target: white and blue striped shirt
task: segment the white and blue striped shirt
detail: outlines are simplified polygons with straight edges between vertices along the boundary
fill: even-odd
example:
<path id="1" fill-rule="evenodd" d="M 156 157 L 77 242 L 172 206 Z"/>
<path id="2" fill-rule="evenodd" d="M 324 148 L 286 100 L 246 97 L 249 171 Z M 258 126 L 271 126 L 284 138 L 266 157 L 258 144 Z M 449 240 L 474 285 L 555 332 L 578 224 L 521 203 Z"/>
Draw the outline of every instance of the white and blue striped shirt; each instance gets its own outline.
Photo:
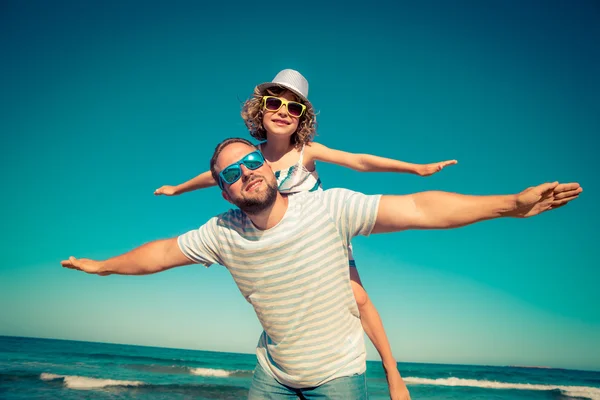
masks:
<path id="1" fill-rule="evenodd" d="M 375 223 L 380 196 L 370 196 L 344 189 L 333 189 L 325 191 L 302 192 L 289 197 L 288 209 L 280 222 L 274 227 L 267 230 L 259 230 L 241 210 L 234 209 L 212 218 L 204 225 L 179 237 L 178 242 L 183 253 L 194 262 L 206 265 L 219 264 L 227 267 L 242 294 L 252 305 L 264 330 L 257 345 L 257 358 L 262 367 L 280 383 L 296 388 L 317 386 L 339 377 L 363 373 L 366 368 L 363 332 L 356 303 L 350 285 L 348 267 L 348 244 L 355 235 L 369 235 Z"/>

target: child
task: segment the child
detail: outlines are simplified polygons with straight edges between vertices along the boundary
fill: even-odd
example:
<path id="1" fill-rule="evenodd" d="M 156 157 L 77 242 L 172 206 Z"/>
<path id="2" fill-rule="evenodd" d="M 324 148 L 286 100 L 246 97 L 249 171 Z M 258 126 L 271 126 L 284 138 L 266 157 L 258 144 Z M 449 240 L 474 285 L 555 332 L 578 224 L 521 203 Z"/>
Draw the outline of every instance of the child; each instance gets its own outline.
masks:
<path id="1" fill-rule="evenodd" d="M 321 182 L 316 171 L 316 161 L 329 162 L 360 171 L 371 172 L 402 172 L 428 176 L 440 171 L 448 165 L 456 164 L 456 160 L 420 165 L 364 154 L 354 154 L 332 149 L 312 141 L 315 134 L 316 117 L 312 106 L 308 99 L 308 81 L 297 71 L 287 69 L 278 73 L 272 82 L 264 83 L 256 87 L 252 97 L 245 102 L 241 114 L 251 135 L 262 142 L 259 147 L 266 161 L 275 172 L 280 192 L 289 194 L 304 191 L 321 190 Z M 400 375 L 379 315 L 363 287 L 349 246 L 349 260 L 351 284 L 361 317 L 361 321 L 363 328 L 379 353 L 385 370 L 392 399 L 409 399 L 408 392 Z M 175 195 L 216 185 L 209 170 L 188 181 L 176 186 L 163 186 L 155 191 L 155 195 Z"/>

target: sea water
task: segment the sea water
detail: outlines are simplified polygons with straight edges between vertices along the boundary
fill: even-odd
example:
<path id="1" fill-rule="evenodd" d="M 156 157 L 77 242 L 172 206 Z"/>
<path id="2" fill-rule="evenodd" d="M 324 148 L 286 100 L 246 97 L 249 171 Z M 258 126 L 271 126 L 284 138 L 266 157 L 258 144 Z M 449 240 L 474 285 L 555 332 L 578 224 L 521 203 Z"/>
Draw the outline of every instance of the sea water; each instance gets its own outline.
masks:
<path id="1" fill-rule="evenodd" d="M 199 399 L 246 399 L 256 361 L 254 354 L 243 354 L 71 341 L 0 336 L 0 399 Z M 562 369 L 399 363 L 399 369 L 409 388 L 413 400 L 454 399 L 468 400 L 479 399 L 501 400 L 516 399 L 600 399 L 600 372 L 567 370 Z M 370 399 L 388 399 L 384 374 L 380 363 L 368 361 L 367 374 Z"/>

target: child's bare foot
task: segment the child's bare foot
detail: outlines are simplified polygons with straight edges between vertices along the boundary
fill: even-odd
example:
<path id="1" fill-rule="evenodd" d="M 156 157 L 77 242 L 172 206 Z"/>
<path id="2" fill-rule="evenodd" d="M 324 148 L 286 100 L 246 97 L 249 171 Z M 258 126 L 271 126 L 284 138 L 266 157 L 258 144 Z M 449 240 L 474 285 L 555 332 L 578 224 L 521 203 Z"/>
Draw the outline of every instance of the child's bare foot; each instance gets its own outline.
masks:
<path id="1" fill-rule="evenodd" d="M 384 364 L 384 370 L 386 374 L 386 378 L 388 383 L 390 395 L 390 400 L 410 400 L 410 395 L 408 390 L 396 366 L 386 368 Z"/>

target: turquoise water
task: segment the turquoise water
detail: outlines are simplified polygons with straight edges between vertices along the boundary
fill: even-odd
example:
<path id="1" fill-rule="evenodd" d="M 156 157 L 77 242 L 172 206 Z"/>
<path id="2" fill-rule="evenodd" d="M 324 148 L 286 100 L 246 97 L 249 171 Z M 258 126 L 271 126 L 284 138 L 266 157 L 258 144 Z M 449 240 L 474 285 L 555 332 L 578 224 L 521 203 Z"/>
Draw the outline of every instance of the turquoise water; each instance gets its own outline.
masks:
<path id="1" fill-rule="evenodd" d="M 0 398 L 5 399 L 146 399 L 242 399 L 246 397 L 256 360 L 255 355 L 70 341 L 0 336 Z M 600 399 L 600 372 L 580 371 L 557 369 L 399 363 L 399 367 L 408 384 L 413 399 L 592 399 Z M 386 399 L 386 387 L 382 369 L 377 362 L 369 362 L 367 371 L 370 399 Z"/>

